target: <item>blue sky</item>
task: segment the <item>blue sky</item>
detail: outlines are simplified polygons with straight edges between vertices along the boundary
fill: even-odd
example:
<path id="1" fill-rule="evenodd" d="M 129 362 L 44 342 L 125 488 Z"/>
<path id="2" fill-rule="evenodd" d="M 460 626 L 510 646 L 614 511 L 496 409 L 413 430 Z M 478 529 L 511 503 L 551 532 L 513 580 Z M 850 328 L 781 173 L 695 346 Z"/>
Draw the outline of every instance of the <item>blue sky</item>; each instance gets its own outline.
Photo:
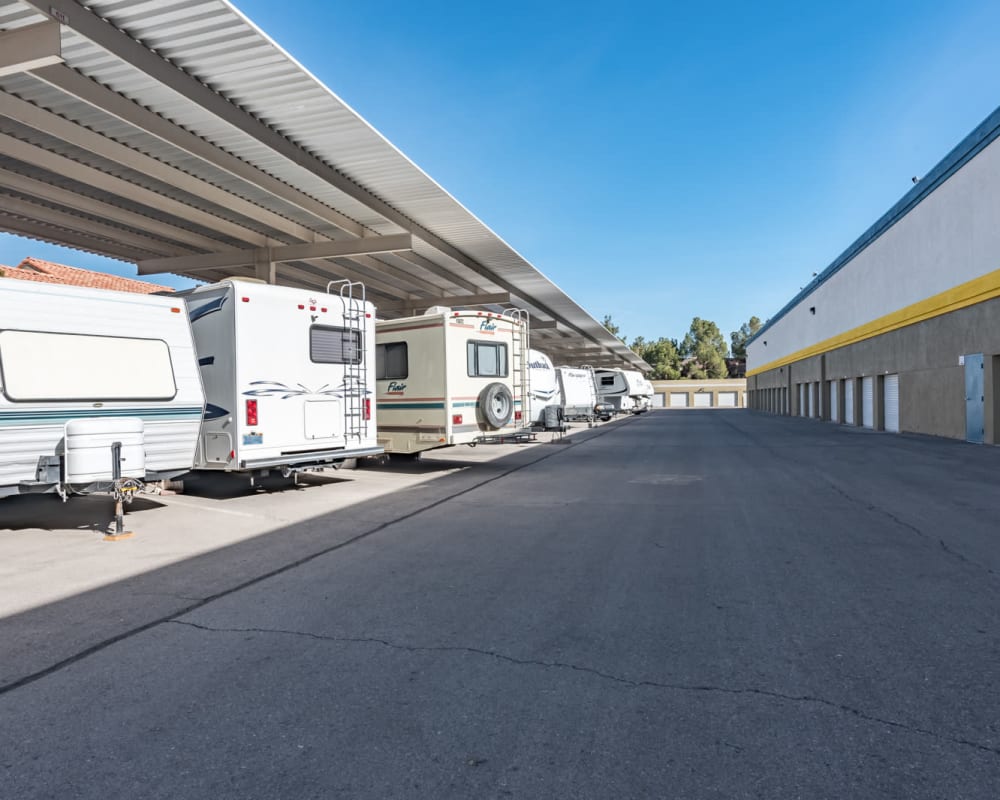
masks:
<path id="1" fill-rule="evenodd" d="M 237 0 L 238 7 L 476 215 L 598 319 L 609 313 L 627 338 L 681 337 L 695 315 L 716 321 L 726 336 L 752 315 L 770 317 L 911 187 L 911 177 L 925 173 L 1000 104 L 1000 4 L 992 2 L 770 3 L 598 3 L 318 2 L 314 0 Z M 11 237 L 0 237 L 0 263 L 15 263 L 27 254 L 132 275 L 134 267 Z"/>

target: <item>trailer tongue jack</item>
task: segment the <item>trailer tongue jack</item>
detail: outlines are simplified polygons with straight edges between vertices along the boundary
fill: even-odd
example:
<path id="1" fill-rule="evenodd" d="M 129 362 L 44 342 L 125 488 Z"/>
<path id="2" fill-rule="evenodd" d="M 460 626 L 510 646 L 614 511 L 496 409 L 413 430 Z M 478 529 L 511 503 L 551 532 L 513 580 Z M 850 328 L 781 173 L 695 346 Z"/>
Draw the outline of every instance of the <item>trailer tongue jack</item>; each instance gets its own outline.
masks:
<path id="1" fill-rule="evenodd" d="M 117 541 L 130 538 L 134 535 L 132 531 L 124 531 L 124 504 L 132 501 L 134 495 L 140 487 L 139 481 L 128 478 L 122 478 L 121 461 L 121 454 L 122 446 L 121 442 L 114 442 L 111 447 L 112 461 L 112 489 L 115 502 L 115 531 L 105 534 L 104 541 Z"/>

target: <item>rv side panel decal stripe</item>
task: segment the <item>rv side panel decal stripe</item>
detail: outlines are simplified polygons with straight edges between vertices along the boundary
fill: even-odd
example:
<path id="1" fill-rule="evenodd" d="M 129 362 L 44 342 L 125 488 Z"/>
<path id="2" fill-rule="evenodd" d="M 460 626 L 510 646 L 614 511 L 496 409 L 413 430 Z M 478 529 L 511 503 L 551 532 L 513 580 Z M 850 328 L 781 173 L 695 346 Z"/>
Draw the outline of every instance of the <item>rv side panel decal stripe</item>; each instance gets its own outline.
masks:
<path id="1" fill-rule="evenodd" d="M 16 412 L 0 411 L 0 425 L 41 425 L 62 424 L 73 419 L 99 417 L 140 417 L 152 422 L 163 420 L 198 420 L 202 418 L 203 410 L 201 406 L 189 408 L 134 409 L 75 409 L 40 411 L 20 411 Z"/>
<path id="2" fill-rule="evenodd" d="M 377 409 L 382 410 L 424 409 L 444 409 L 444 402 L 414 403 L 407 403 L 393 402 L 389 403 L 377 402 Z"/>

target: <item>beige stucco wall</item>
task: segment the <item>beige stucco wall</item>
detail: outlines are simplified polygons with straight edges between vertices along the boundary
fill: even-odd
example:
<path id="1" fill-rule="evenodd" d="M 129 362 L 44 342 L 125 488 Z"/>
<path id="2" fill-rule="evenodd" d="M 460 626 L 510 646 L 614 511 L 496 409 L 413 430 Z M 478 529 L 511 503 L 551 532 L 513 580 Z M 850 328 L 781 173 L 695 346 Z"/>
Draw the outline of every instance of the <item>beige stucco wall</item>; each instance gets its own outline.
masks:
<path id="1" fill-rule="evenodd" d="M 685 394 L 687 398 L 687 408 L 695 408 L 695 395 L 708 396 L 713 408 L 719 408 L 719 394 L 736 392 L 736 407 L 741 408 L 746 407 L 746 396 L 747 380 L 742 378 L 736 379 L 676 380 L 677 381 L 659 380 L 652 381 L 654 389 L 654 404 L 661 405 L 666 408 L 671 408 L 671 395 Z"/>

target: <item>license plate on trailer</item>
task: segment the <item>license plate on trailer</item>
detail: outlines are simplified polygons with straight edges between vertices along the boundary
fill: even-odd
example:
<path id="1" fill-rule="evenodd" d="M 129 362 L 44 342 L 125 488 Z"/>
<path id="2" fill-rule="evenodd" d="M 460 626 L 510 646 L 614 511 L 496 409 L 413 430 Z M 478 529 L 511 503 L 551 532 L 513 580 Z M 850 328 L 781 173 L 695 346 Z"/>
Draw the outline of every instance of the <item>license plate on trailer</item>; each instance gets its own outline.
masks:
<path id="1" fill-rule="evenodd" d="M 243 444 L 248 445 L 263 444 L 263 438 L 262 434 L 256 433 L 249 434 L 243 434 Z"/>

